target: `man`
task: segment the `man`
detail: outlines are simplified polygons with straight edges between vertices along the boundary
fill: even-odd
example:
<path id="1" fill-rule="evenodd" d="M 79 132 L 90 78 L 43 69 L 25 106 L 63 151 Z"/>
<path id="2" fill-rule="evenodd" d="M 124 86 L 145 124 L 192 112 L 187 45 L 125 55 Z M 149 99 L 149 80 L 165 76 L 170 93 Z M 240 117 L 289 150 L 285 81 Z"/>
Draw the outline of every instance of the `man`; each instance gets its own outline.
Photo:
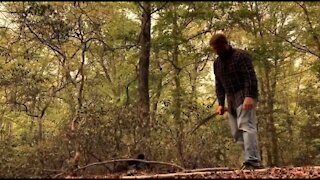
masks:
<path id="1" fill-rule="evenodd" d="M 216 111 L 219 115 L 223 115 L 225 111 L 225 98 L 227 98 L 228 112 L 229 122 L 232 134 L 236 142 L 242 145 L 244 153 L 244 162 L 241 169 L 251 169 L 260 167 L 260 157 L 257 138 L 256 115 L 256 104 L 258 96 L 257 80 L 251 58 L 246 51 L 232 47 L 224 34 L 218 33 L 213 36 L 210 40 L 210 45 L 218 56 L 214 63 L 214 69 L 216 88 L 216 93 L 219 105 Z"/>

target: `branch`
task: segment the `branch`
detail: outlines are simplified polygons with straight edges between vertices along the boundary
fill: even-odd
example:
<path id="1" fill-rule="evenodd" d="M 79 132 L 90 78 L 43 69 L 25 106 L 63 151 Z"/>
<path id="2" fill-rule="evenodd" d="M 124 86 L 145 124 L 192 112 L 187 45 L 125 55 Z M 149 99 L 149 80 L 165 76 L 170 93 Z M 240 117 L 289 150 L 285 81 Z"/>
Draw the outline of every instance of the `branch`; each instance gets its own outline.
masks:
<path id="1" fill-rule="evenodd" d="M 127 179 L 147 179 L 151 178 L 149 179 L 155 178 L 153 179 L 160 178 L 168 178 L 173 179 L 177 178 L 179 179 L 185 177 L 196 177 L 193 175 L 202 175 L 202 178 L 204 175 L 208 175 L 212 174 L 212 170 L 213 171 L 217 173 L 235 173 L 233 172 L 237 169 L 234 169 L 226 167 L 223 167 L 219 168 L 208 168 L 191 170 L 187 170 L 182 172 L 176 173 L 159 174 L 151 175 L 132 176 L 123 176 L 120 178 Z M 250 172 L 250 170 L 243 170 L 243 172 Z M 265 171 L 266 171 L 266 169 L 262 170 Z M 259 170 L 254 170 L 257 171 Z"/>
<path id="2" fill-rule="evenodd" d="M 55 52 L 56 52 L 61 55 L 64 59 L 66 58 L 65 54 L 62 52 L 61 51 L 59 48 L 51 44 L 50 44 L 43 39 L 39 37 L 39 35 L 33 31 L 29 24 L 26 23 L 26 25 L 31 33 L 35 35 L 38 40 L 45 45 L 46 45 L 50 48 Z"/>
<path id="3" fill-rule="evenodd" d="M 167 0 L 161 7 L 153 11 L 152 11 L 150 15 L 152 15 L 152 14 L 157 12 L 164 8 L 165 6 L 168 2 Z"/>
<path id="4" fill-rule="evenodd" d="M 174 68 L 174 69 L 178 70 L 178 74 L 181 72 L 182 68 L 178 67 L 173 61 L 169 60 L 166 61 L 169 61 L 171 63 Z"/>
<path id="5" fill-rule="evenodd" d="M 207 63 L 209 60 L 210 55 L 207 55 L 205 60 L 204 61 L 200 61 L 200 63 L 204 62 L 204 64 L 202 68 L 200 68 L 199 72 L 203 71 L 207 64 Z"/>
<path id="6" fill-rule="evenodd" d="M 204 34 L 211 32 L 211 30 L 206 30 L 199 32 L 191 37 L 186 40 L 188 41 L 201 35 Z"/>
<path id="7" fill-rule="evenodd" d="M 50 172 L 61 172 L 62 170 L 51 169 L 47 169 L 35 168 L 27 168 L 30 170 L 38 170 Z"/>
<path id="8" fill-rule="evenodd" d="M 311 54 L 319 58 L 320 60 L 320 54 L 316 54 L 318 53 L 312 51 L 305 46 L 300 44 L 298 44 L 285 38 L 286 37 L 283 37 L 272 31 L 266 28 L 265 28 L 267 31 L 276 36 L 287 42 L 293 47 L 303 52 L 306 52 Z"/>
<path id="9" fill-rule="evenodd" d="M 167 165 L 173 167 L 174 167 L 180 170 L 184 171 L 186 170 L 182 167 L 178 165 L 171 163 L 159 161 L 152 161 L 137 159 L 117 159 L 113 160 L 108 160 L 106 161 L 93 163 L 79 168 L 77 169 L 76 170 L 76 171 L 92 166 L 102 164 L 104 164 L 118 162 L 123 162 L 134 161 L 150 164 L 154 164 Z"/>
<path id="10" fill-rule="evenodd" d="M 126 105 L 130 104 L 129 103 L 129 86 L 138 79 L 138 77 L 137 75 L 134 79 L 129 82 L 126 86 L 126 97 L 127 95 L 126 101 Z"/>
<path id="11" fill-rule="evenodd" d="M 200 172 L 215 171 L 231 171 L 235 170 L 234 168 L 224 167 L 216 167 L 214 168 L 203 168 L 197 169 L 187 170 L 183 171 L 187 173 L 192 172 Z"/>
<path id="12" fill-rule="evenodd" d="M 303 9 L 305 16 L 306 14 L 306 20 L 309 26 L 309 28 L 312 34 L 312 36 L 316 44 L 317 44 L 318 50 L 320 50 L 320 44 L 319 40 L 318 35 L 315 31 L 310 19 L 309 14 L 309 13 L 305 4 L 303 3 L 302 5 L 297 2 L 296 3 Z"/>
<path id="13" fill-rule="evenodd" d="M 116 48 L 113 48 L 110 46 L 104 41 L 96 37 L 93 37 L 89 38 L 84 42 L 87 43 L 90 41 L 94 41 L 95 40 L 103 44 L 103 47 L 105 47 L 107 51 L 108 50 L 109 50 L 113 52 Z"/>
<path id="14" fill-rule="evenodd" d="M 136 2 L 139 6 L 139 7 L 143 9 L 143 10 L 147 15 L 147 11 L 146 10 L 139 1 L 137 2 Z"/>
<path id="15" fill-rule="evenodd" d="M 17 102 L 18 101 L 13 102 L 14 104 L 15 105 L 20 105 L 24 107 L 24 108 L 23 112 L 24 110 L 28 116 L 32 117 L 41 118 L 42 116 L 43 113 L 44 115 L 44 112 L 41 113 L 41 115 L 34 114 L 32 114 L 30 113 L 26 104 Z M 45 112 L 46 107 L 44 110 Z"/>
<path id="16" fill-rule="evenodd" d="M 108 160 L 100 162 L 95 162 L 78 168 L 73 171 L 74 172 L 76 172 L 83 169 L 93 166 L 99 165 L 112 163 L 119 162 L 126 162 L 133 161 L 145 163 L 150 164 L 157 164 L 166 165 L 177 168 L 178 169 L 182 171 L 186 171 L 186 169 L 178 165 L 171 163 L 164 162 L 160 161 L 150 161 L 138 159 L 132 159 L 128 158 L 130 159 L 122 159 Z M 65 171 L 54 176 L 54 178 L 57 178 L 65 173 Z"/>

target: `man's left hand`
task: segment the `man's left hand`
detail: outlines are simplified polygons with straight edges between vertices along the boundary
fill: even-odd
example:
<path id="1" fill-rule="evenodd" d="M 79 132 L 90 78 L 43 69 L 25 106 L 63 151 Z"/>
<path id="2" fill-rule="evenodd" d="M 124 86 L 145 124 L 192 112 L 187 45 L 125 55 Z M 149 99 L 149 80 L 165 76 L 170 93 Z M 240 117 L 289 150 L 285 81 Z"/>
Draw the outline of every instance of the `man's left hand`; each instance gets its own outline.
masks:
<path id="1" fill-rule="evenodd" d="M 253 98 L 249 97 L 245 97 L 243 104 L 243 109 L 248 110 L 253 108 L 254 100 Z"/>

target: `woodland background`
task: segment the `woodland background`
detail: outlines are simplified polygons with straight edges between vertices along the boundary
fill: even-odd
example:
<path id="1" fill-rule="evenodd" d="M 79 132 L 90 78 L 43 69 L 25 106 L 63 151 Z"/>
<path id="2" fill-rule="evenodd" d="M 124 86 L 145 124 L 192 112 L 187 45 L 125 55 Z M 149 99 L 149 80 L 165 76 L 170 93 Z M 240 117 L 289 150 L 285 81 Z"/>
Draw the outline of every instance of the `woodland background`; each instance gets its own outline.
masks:
<path id="1" fill-rule="evenodd" d="M 223 167 L 239 167 L 242 162 L 241 148 L 233 143 L 226 115 L 215 118 L 200 128 L 193 134 L 188 133 L 194 128 L 197 122 L 213 112 L 217 104 L 215 93 L 213 69 L 214 54 L 208 43 L 211 36 L 217 32 L 223 32 L 229 36 L 233 47 L 247 49 L 252 56 L 258 79 L 260 97 L 257 110 L 259 142 L 263 165 L 268 166 L 289 166 L 320 165 L 320 37 L 320 2 L 135 2 L 1 2 L 0 7 L 0 118 L 0 177 L 42 177 L 48 174 L 54 174 L 63 169 L 73 168 L 106 160 L 133 157 L 138 153 L 144 152 L 148 160 L 171 162 L 186 168 Z M 93 170 L 103 173 L 107 167 Z"/>

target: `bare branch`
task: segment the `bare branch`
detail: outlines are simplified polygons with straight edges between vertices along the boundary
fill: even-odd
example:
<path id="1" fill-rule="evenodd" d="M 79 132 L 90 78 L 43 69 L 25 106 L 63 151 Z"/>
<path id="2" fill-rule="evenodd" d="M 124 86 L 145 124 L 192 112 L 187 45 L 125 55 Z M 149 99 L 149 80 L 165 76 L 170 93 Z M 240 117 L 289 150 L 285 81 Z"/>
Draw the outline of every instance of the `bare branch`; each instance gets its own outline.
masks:
<path id="1" fill-rule="evenodd" d="M 139 5 L 140 9 L 141 7 L 144 12 L 145 13 L 147 13 L 146 9 L 142 6 L 142 4 L 138 1 L 139 2 L 135 2 Z"/>
<path id="2" fill-rule="evenodd" d="M 196 34 L 192 36 L 187 39 L 188 41 L 193 39 L 201 35 L 211 32 L 211 30 L 207 29 L 209 30 L 206 30 L 199 32 Z"/>
<path id="3" fill-rule="evenodd" d="M 167 0 L 161 7 L 151 12 L 151 14 L 155 13 L 159 11 L 165 7 L 168 2 Z"/>
<path id="4" fill-rule="evenodd" d="M 50 103 L 47 103 L 45 107 L 42 109 L 40 114 L 32 114 L 30 113 L 26 104 L 17 102 L 16 100 L 14 103 L 15 105 L 19 105 L 24 107 L 23 111 L 25 111 L 28 116 L 33 117 L 39 118 L 41 119 L 44 115 L 46 111 L 49 106 Z"/>
<path id="5" fill-rule="evenodd" d="M 128 158 L 130 159 L 120 159 L 110 160 L 99 162 L 89 164 L 85 166 L 79 168 L 74 171 L 76 171 L 87 168 L 88 167 L 94 166 L 96 165 L 112 163 L 117 162 L 124 162 L 133 161 L 145 163 L 150 164 L 156 164 L 165 165 L 177 168 L 178 169 L 183 171 L 186 169 L 178 165 L 171 163 L 159 161 L 152 161 L 137 159 L 132 159 Z"/>
<path id="6" fill-rule="evenodd" d="M 201 63 L 204 62 L 204 64 L 202 68 L 200 68 L 199 73 L 201 70 L 202 72 L 205 67 L 206 67 L 207 63 L 209 60 L 210 55 L 206 55 L 206 56 L 205 60 L 202 60 L 200 61 Z"/>
<path id="7" fill-rule="evenodd" d="M 61 55 L 64 59 L 66 58 L 65 54 L 57 47 L 45 41 L 44 39 L 40 38 L 38 34 L 33 31 L 31 27 L 27 24 L 27 26 L 30 32 L 35 35 L 38 40 L 42 43 L 46 45 L 54 51 Z"/>
<path id="8" fill-rule="evenodd" d="M 320 58 L 320 54 L 317 53 L 312 51 L 307 47 L 303 45 L 297 43 L 293 41 L 288 40 L 286 37 L 281 36 L 278 34 L 266 28 L 265 28 L 267 31 L 276 36 L 280 38 L 291 45 L 293 47 L 303 52 L 306 52 L 311 54 L 317 57 L 318 57 L 319 60 Z"/>
<path id="9" fill-rule="evenodd" d="M 126 88 L 126 107 L 129 103 L 129 86 L 138 79 L 138 75 L 136 76 L 135 77 L 135 78 L 127 83 Z"/>
<path id="10" fill-rule="evenodd" d="M 85 169 L 92 166 L 107 164 L 111 163 L 120 162 L 125 162 L 134 161 L 149 164 L 157 164 L 170 166 L 176 168 L 181 171 L 185 171 L 186 169 L 178 165 L 171 163 L 159 161 L 152 161 L 137 159 L 117 159 L 113 160 L 107 160 L 105 161 L 92 163 L 78 168 L 73 171 L 76 172 L 80 170 Z M 54 176 L 54 178 L 57 178 L 61 176 L 67 172 L 63 172 Z"/>
<path id="11" fill-rule="evenodd" d="M 165 178 L 176 179 L 185 178 L 198 177 L 195 175 L 199 175 L 199 177 L 205 177 L 208 175 L 212 174 L 212 172 L 214 172 L 220 175 L 225 174 L 234 174 L 236 170 L 237 169 L 225 167 L 220 167 L 222 168 L 211 168 L 199 169 L 195 169 L 195 171 L 187 171 L 175 173 L 159 174 L 149 175 L 129 176 L 123 176 L 119 178 L 128 179 L 160 179 Z M 253 171 L 260 172 L 266 172 L 269 170 L 267 169 L 257 169 Z M 242 172 L 250 172 L 253 170 L 242 170 Z"/>
<path id="12" fill-rule="evenodd" d="M 320 45 L 319 36 L 314 29 L 314 28 L 310 19 L 309 12 L 307 9 L 306 5 L 303 3 L 304 4 L 300 4 L 297 2 L 298 5 L 302 8 L 304 13 L 306 17 L 305 17 L 307 22 L 309 26 L 309 30 L 311 31 L 313 40 L 314 40 L 317 45 L 318 50 L 320 50 Z"/>

